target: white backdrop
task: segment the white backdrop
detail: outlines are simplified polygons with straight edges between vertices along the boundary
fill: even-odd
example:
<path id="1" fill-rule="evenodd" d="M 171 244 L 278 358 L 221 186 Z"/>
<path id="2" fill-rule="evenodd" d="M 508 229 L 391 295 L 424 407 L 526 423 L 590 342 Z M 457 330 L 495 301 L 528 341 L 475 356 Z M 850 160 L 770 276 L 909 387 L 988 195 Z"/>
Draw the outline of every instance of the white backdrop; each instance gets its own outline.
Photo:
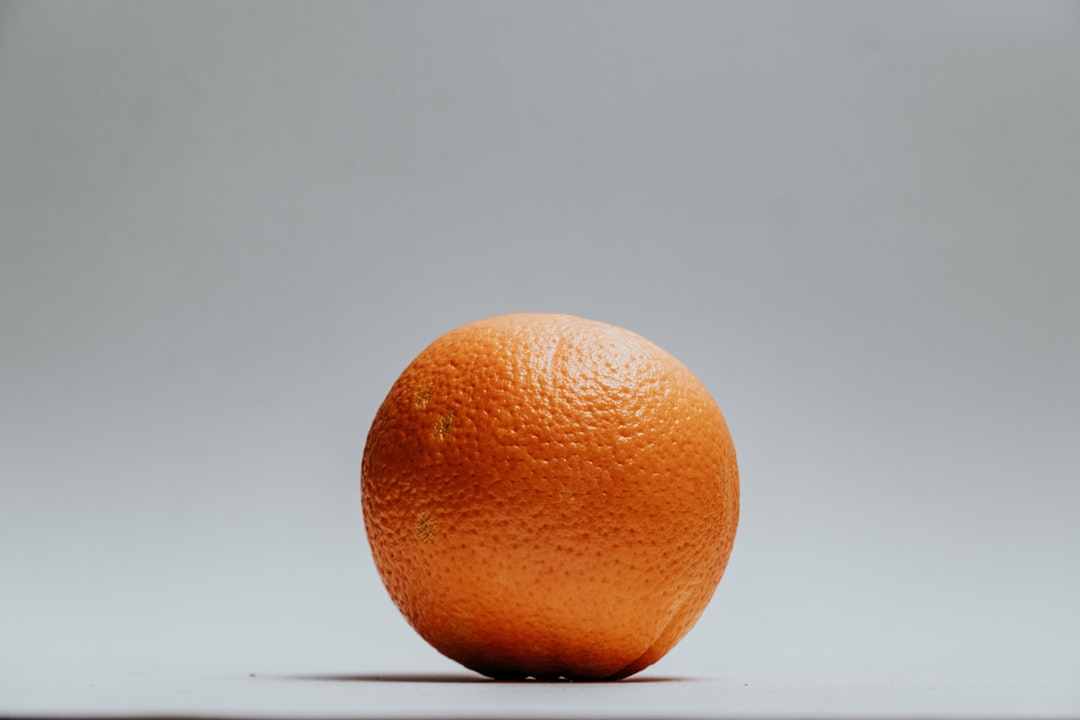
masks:
<path id="1" fill-rule="evenodd" d="M 359 458 L 374 409 L 402 368 L 431 339 L 466 320 L 516 310 L 568 312 L 627 326 L 669 349 L 701 377 L 725 411 L 740 455 L 743 519 L 728 572 L 700 624 L 651 674 L 886 683 L 901 681 L 1053 689 L 1049 710 L 1080 713 L 1080 526 L 1076 523 L 1080 336 L 1080 5 L 1073 3 L 303 3 L 2 3 L 0 7 L 0 671 L 0 709 L 37 707 L 36 675 L 84 667 L 225 669 L 257 673 L 440 673 L 457 671 L 405 626 L 376 578 L 363 535 L 358 492 Z"/>

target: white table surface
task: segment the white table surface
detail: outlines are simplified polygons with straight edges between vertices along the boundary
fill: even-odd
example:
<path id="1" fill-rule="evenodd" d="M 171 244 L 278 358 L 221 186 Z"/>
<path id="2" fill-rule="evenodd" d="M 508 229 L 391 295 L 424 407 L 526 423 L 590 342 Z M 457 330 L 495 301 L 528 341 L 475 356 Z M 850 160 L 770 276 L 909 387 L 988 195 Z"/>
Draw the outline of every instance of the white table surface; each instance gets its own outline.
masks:
<path id="1" fill-rule="evenodd" d="M 398 718 L 503 717 L 526 718 L 619 717 L 636 718 L 836 717 L 1031 718 L 1075 717 L 1080 704 L 1080 686 L 1066 682 L 996 684 L 973 681 L 847 681 L 842 678 L 737 676 L 725 677 L 674 676 L 648 672 L 618 683 L 584 683 L 492 682 L 466 672 L 377 674 L 264 672 L 252 665 L 251 671 L 157 668 L 6 668 L 0 685 L 0 716 L 43 717 L 137 717 Z"/>

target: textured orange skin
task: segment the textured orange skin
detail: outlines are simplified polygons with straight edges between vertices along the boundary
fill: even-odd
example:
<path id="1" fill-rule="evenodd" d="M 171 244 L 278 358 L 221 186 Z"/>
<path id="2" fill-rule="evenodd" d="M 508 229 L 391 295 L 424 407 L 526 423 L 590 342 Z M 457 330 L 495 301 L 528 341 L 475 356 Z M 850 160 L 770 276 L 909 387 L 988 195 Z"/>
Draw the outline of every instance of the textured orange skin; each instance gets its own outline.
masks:
<path id="1" fill-rule="evenodd" d="M 656 662 L 688 632 L 707 605 L 723 573 L 735 536 L 740 502 L 735 450 L 723 416 L 704 386 L 682 363 L 649 341 L 623 328 L 566 315 L 516 313 L 466 324 L 437 339 L 405 369 L 376 414 L 364 450 L 361 485 L 365 526 L 377 568 L 394 602 L 418 633 L 445 655 L 489 677 L 592 680 L 624 678 Z"/>

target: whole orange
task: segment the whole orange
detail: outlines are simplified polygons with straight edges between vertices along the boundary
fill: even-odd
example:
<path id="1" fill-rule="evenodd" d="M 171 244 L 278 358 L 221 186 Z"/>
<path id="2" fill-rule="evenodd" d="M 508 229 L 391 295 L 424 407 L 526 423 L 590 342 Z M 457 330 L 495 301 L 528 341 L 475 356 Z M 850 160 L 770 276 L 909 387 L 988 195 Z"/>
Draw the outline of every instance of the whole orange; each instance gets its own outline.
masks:
<path id="1" fill-rule="evenodd" d="M 363 454 L 361 487 L 365 525 L 376 566 L 394 602 L 417 632 L 444 655 L 494 678 L 620 679 L 639 671 L 664 656 L 696 622 L 717 587 L 733 545 L 739 510 L 738 472 L 734 447 L 722 413 L 702 383 L 674 357 L 641 336 L 609 324 L 558 314 L 511 314 L 466 324 L 435 340 L 405 369 L 376 413 Z"/>

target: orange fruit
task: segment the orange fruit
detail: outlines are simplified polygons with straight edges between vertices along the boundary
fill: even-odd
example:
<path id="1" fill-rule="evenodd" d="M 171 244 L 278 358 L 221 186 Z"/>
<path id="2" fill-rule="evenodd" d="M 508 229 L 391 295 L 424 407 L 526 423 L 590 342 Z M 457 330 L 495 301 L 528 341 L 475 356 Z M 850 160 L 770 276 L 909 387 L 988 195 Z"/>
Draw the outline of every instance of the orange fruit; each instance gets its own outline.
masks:
<path id="1" fill-rule="evenodd" d="M 434 341 L 405 369 L 376 413 L 363 454 L 361 488 L 365 526 L 375 563 L 392 600 L 411 624 L 437 651 L 491 678 L 619 679 L 640 671 L 665 655 L 695 623 L 715 591 L 731 551 L 738 519 L 739 491 L 735 451 L 723 415 L 705 387 L 682 363 L 650 341 L 619 327 L 566 315 L 512 314 L 465 324 Z"/>

